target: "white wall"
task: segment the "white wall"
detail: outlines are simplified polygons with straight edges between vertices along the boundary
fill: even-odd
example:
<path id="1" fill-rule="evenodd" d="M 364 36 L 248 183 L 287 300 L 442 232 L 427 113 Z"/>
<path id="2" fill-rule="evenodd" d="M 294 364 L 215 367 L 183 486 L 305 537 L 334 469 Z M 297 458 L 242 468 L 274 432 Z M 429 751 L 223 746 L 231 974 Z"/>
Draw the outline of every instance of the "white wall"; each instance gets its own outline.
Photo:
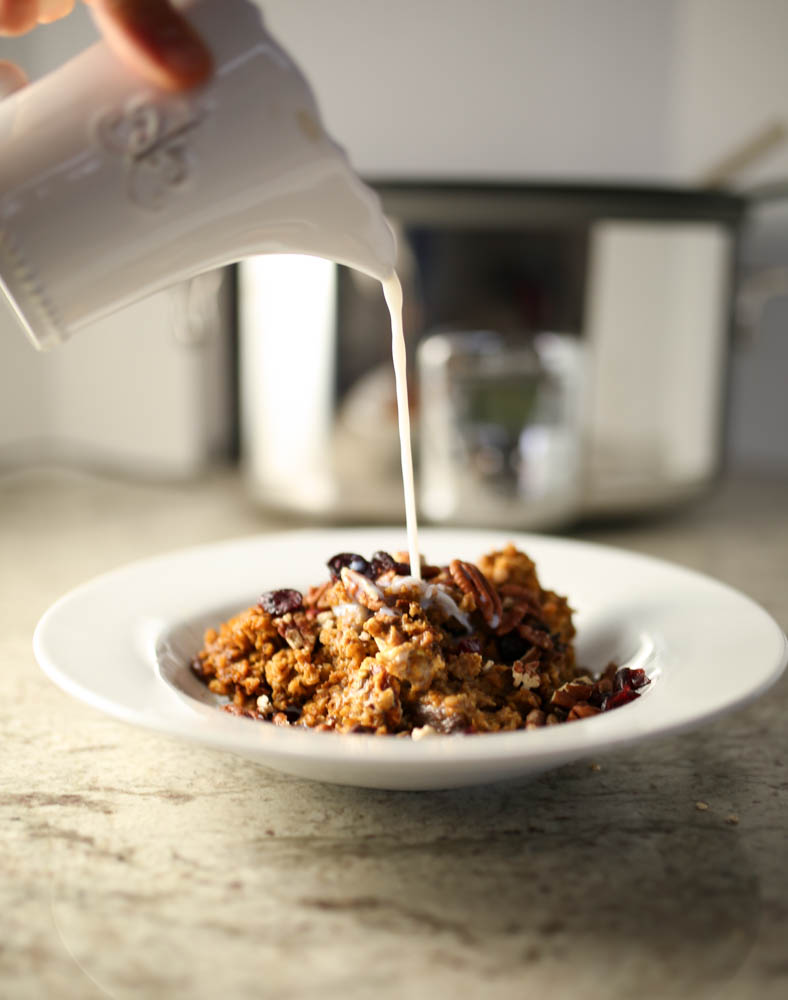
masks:
<path id="1" fill-rule="evenodd" d="M 774 0 L 693 0 L 676 5 L 676 98 L 672 112 L 672 130 L 669 138 L 677 176 L 692 178 L 771 124 L 782 124 L 788 130 L 788 1 Z M 788 295 L 771 302 L 754 339 L 736 343 L 733 355 L 729 453 L 732 464 L 788 472 Z M 745 249 L 746 264 L 763 267 L 788 266 L 788 188 L 785 198 L 759 210 L 758 225 L 749 233 Z M 736 186 L 746 190 L 761 184 L 788 181 L 788 138 L 739 175 Z"/>
<path id="2" fill-rule="evenodd" d="M 298 60 L 314 85 L 330 130 L 347 146 L 359 170 L 373 174 L 456 174 L 692 180 L 731 148 L 773 121 L 788 123 L 788 0 L 466 0 L 259 0 L 271 29 Z M 40 28 L 24 39 L 0 39 L 0 58 L 15 58 L 36 78 L 97 37 L 87 10 L 80 4 L 66 21 Z M 788 142 L 747 174 L 747 181 L 788 176 Z"/>
<path id="3" fill-rule="evenodd" d="M 269 27 L 295 56 L 315 86 L 329 130 L 346 145 L 358 170 L 372 175 L 440 175 L 658 178 L 668 172 L 668 79 L 672 56 L 673 0 L 421 0 L 263 0 Z"/>
<path id="4" fill-rule="evenodd" d="M 675 99 L 671 114 L 669 142 L 677 176 L 693 178 L 703 172 L 713 163 L 772 123 L 781 123 L 788 128 L 788 2 L 781 0 L 691 0 L 675 5 Z M 788 140 L 742 174 L 740 183 L 748 185 L 788 177 Z"/>

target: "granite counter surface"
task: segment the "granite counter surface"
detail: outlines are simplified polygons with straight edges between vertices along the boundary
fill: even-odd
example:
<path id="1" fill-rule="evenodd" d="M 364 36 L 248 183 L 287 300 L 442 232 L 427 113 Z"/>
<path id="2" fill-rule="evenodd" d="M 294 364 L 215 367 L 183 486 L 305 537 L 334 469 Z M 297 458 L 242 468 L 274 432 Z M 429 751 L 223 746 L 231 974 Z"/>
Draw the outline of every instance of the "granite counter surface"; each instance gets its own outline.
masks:
<path id="1" fill-rule="evenodd" d="M 788 993 L 788 725 L 788 683 L 785 679 L 760 702 L 695 732 L 574 763 L 534 780 L 439 793 L 382 792 L 315 784 L 120 724 L 69 698 L 43 677 L 32 658 L 31 635 L 41 613 L 61 593 L 99 572 L 154 552 L 275 527 L 246 502 L 241 484 L 229 474 L 189 488 L 132 484 L 59 472 L 29 472 L 0 480 L 0 655 L 6 692 L 0 707 L 0 831 L 0 995 L 5 998 L 178 997 L 213 998 L 502 998 L 782 1000 Z M 654 554 L 699 569 L 745 591 L 788 627 L 788 483 L 726 483 L 707 500 L 671 518 L 580 532 L 585 537 Z"/>

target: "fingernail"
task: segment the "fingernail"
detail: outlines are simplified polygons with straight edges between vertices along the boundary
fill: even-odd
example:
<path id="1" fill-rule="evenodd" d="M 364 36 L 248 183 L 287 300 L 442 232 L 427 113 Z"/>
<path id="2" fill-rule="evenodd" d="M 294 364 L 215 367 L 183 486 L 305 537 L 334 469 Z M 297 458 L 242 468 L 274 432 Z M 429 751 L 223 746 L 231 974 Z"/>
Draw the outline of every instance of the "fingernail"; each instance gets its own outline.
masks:
<path id="1" fill-rule="evenodd" d="M 0 61 L 0 99 L 6 98 L 26 85 L 27 78 L 24 72 L 16 65 L 8 62 Z"/>

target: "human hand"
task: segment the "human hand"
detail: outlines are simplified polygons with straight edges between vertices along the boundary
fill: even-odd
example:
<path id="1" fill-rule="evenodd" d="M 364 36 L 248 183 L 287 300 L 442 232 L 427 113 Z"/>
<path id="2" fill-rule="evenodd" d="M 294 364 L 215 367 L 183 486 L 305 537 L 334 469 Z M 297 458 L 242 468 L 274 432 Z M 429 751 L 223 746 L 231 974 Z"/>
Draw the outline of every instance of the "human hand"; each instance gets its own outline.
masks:
<path id="1" fill-rule="evenodd" d="M 151 82 L 168 90 L 186 89 L 204 82 L 212 72 L 212 58 L 207 47 L 184 17 L 166 0 L 84 0 L 92 6 L 95 21 L 109 44 L 130 67 Z M 74 6 L 74 0 L 0 0 L 0 35 L 22 35 L 39 24 L 50 23 L 70 13 Z M 10 63 L 0 62 L 0 91 L 11 92 L 24 84 L 25 78 L 21 70 Z"/>

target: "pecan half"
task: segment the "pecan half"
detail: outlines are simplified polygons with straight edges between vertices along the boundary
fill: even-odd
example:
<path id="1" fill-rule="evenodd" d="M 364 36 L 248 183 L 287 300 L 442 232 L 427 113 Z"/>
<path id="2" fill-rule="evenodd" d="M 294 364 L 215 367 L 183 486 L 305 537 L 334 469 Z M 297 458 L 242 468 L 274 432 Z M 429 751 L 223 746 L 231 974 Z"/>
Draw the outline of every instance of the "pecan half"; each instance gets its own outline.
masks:
<path id="1" fill-rule="evenodd" d="M 353 601 L 374 612 L 379 610 L 385 605 L 384 594 L 369 578 L 358 572 L 347 567 L 341 567 L 341 580 L 348 594 Z"/>
<path id="2" fill-rule="evenodd" d="M 492 629 L 496 629 L 500 626 L 502 610 L 500 598 L 494 587 L 474 564 L 455 559 L 449 564 L 449 571 L 454 582 L 463 593 L 472 595 L 479 610 L 488 626 Z"/>

